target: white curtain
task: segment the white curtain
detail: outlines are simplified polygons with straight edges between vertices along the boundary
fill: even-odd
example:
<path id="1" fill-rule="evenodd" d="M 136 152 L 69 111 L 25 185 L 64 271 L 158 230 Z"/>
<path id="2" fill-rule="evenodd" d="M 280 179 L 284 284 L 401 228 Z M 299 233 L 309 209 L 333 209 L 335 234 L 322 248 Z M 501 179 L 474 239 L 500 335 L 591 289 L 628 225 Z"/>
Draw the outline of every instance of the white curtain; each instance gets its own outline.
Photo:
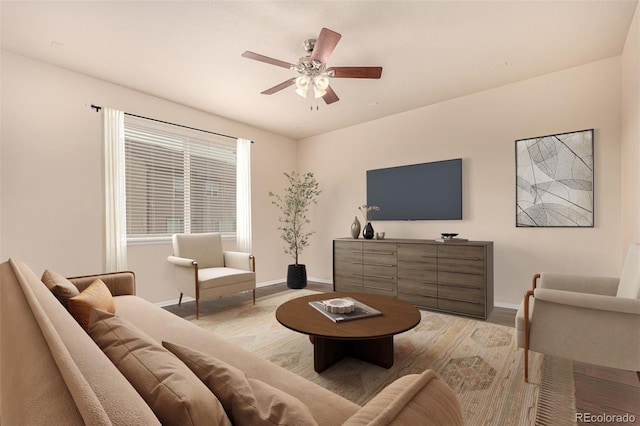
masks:
<path id="1" fill-rule="evenodd" d="M 250 168 L 251 170 L 250 153 L 251 141 L 244 139 L 237 139 L 237 170 L 236 229 L 236 248 L 238 251 L 250 253 L 252 249 L 251 212 L 251 177 Z"/>
<path id="2" fill-rule="evenodd" d="M 105 212 L 106 272 L 112 272 L 126 270 L 127 264 L 126 223 L 126 201 L 124 172 L 125 168 L 124 143 L 124 112 L 104 107 L 103 112 L 104 122 L 105 176 Z"/>

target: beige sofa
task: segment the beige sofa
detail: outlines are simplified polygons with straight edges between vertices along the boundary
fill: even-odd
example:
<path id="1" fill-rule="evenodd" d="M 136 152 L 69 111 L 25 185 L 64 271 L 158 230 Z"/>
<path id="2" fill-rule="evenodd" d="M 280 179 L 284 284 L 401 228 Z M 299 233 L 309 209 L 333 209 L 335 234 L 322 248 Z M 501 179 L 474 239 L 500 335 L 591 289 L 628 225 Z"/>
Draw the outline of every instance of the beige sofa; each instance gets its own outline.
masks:
<path id="1" fill-rule="evenodd" d="M 133 387 L 37 276 L 25 263 L 11 259 L 0 265 L 0 365 L 0 421 L 2 425 L 75 424 L 106 425 L 142 425 L 159 424 L 158 418 Z M 228 363 L 243 371 L 250 380 L 258 380 L 297 398 L 309 411 L 318 425 L 412 424 L 433 425 L 462 425 L 461 412 L 455 395 L 432 371 L 401 377 L 363 407 L 357 405 L 325 389 L 232 344 L 136 296 L 134 276 L 131 272 L 70 279 L 81 291 L 99 276 L 111 291 L 115 304 L 115 314 L 142 330 L 158 342 L 165 341 L 189 347 Z"/>

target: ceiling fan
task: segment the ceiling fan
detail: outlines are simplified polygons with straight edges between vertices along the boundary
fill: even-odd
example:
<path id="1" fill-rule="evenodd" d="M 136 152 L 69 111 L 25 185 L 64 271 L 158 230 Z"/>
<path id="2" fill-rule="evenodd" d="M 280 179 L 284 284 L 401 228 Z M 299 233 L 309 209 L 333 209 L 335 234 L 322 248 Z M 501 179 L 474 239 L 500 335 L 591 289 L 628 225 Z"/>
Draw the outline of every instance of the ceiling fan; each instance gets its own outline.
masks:
<path id="1" fill-rule="evenodd" d="M 382 73 L 382 67 L 331 67 L 327 68 L 326 63 L 342 36 L 338 33 L 323 27 L 317 39 L 308 39 L 303 43 L 307 54 L 299 59 L 296 64 L 291 63 L 272 58 L 249 51 L 245 51 L 242 56 L 247 58 L 297 71 L 298 75 L 260 93 L 270 95 L 293 85 L 296 85 L 296 93 L 305 98 L 309 90 L 312 89 L 316 99 L 322 97 L 326 104 L 337 102 L 339 98 L 329 84 L 329 78 L 356 78 L 379 79 Z"/>

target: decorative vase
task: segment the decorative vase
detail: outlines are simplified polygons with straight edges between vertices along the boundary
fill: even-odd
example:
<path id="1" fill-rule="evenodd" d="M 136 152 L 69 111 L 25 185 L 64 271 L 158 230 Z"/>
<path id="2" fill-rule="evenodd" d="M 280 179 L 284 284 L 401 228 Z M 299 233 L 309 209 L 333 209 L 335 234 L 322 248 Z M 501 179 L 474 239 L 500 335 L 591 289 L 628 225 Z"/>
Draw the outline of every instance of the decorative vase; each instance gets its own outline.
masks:
<path id="1" fill-rule="evenodd" d="M 364 228 L 363 233 L 363 237 L 366 239 L 373 239 L 374 235 L 374 230 L 370 222 L 367 222 L 367 223 Z"/>
<path id="2" fill-rule="evenodd" d="M 287 281 L 287 287 L 291 289 L 301 289 L 306 287 L 307 281 L 306 268 L 304 264 L 288 264 Z"/>
<path id="3" fill-rule="evenodd" d="M 356 240 L 359 236 L 361 229 L 361 225 L 357 217 L 357 215 L 354 219 L 353 224 L 352 222 L 350 230 L 351 232 L 351 237 Z"/>

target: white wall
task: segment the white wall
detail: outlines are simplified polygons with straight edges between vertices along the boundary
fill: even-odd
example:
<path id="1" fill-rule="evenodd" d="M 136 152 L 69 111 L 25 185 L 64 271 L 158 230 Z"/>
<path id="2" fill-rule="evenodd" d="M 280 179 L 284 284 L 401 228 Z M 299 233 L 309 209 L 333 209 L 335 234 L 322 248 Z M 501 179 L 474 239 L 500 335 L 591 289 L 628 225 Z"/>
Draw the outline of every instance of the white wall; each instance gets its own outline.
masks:
<path id="1" fill-rule="evenodd" d="M 277 214 L 267 196 L 268 191 L 280 188 L 284 184 L 281 172 L 295 168 L 296 146 L 293 140 L 242 124 L 7 52 L 1 50 L 1 114 L 2 126 L 0 137 L 0 261 L 11 257 L 24 260 L 39 274 L 47 267 L 68 276 L 102 272 L 104 267 L 102 117 L 88 106 L 93 103 L 141 115 L 254 140 L 252 148 L 253 250 L 257 258 L 257 276 L 259 283 L 282 279 L 286 274 L 286 265 L 290 262 L 280 249 L 279 233 L 276 228 Z M 128 267 L 136 272 L 139 295 L 155 302 L 177 299 L 177 294 L 172 285 L 173 274 L 166 261 L 166 256 L 171 253 L 170 243 L 156 245 L 130 246 Z M 235 248 L 235 242 L 226 242 L 228 248 Z"/>
<path id="2" fill-rule="evenodd" d="M 640 122 L 640 7 L 637 7 L 626 41 L 622 57 L 622 117 L 621 121 L 622 137 L 622 170 L 623 174 L 622 187 L 623 213 L 623 247 L 627 248 L 630 243 L 640 243 Z"/>
<path id="3" fill-rule="evenodd" d="M 635 167 L 640 159 L 638 145 L 638 11 L 623 54 L 625 55 L 400 114 L 297 142 L 284 137 L 3 51 L 1 56 L 0 211 L 0 261 L 12 256 L 27 261 L 38 274 L 47 267 L 69 276 L 103 271 L 103 213 L 101 115 L 88 108 L 91 103 L 118 108 L 126 111 L 256 140 L 252 148 L 253 224 L 259 283 L 282 280 L 289 260 L 281 251 L 276 212 L 266 194 L 270 191 L 284 187 L 283 170 L 314 171 L 324 191 L 312 213 L 312 228 L 318 232 L 302 255 L 310 277 L 331 281 L 331 239 L 347 235 L 358 205 L 365 203 L 365 173 L 367 169 L 461 157 L 464 161 L 464 220 L 447 222 L 378 222 L 373 225 L 391 237 L 434 238 L 441 232 L 457 232 L 470 239 L 495 241 L 495 274 L 496 302 L 516 305 L 534 272 L 545 270 L 613 275 L 619 271 L 627 234 L 640 235 L 637 198 L 640 172 L 627 164 L 624 181 L 620 175 L 621 137 Z M 516 229 L 514 225 L 514 140 L 528 137 L 595 127 L 596 185 L 595 229 Z M 129 267 L 137 273 L 140 295 L 154 302 L 176 299 L 165 257 L 171 252 L 170 244 L 129 246 Z M 622 231 L 621 182 L 625 183 L 625 207 L 625 237 Z M 625 87 L 625 99 L 621 95 L 621 84 Z"/>
<path id="4" fill-rule="evenodd" d="M 494 241 L 495 299 L 498 304 L 518 304 L 534 272 L 545 271 L 613 275 L 619 274 L 622 258 L 621 240 L 620 109 L 620 58 L 617 57 L 464 97 L 300 141 L 298 148 L 298 163 L 300 172 L 315 172 L 323 192 L 313 213 L 312 224 L 317 233 L 303 256 L 310 276 L 330 280 L 332 268 L 332 238 L 349 236 L 349 225 L 358 213 L 357 206 L 366 203 L 365 171 L 371 169 L 463 157 L 463 221 L 373 222 L 374 230 L 385 231 L 390 238 L 437 238 L 441 232 L 458 232 L 463 238 Z M 515 228 L 515 139 L 595 128 L 595 228 L 571 229 Z"/>

